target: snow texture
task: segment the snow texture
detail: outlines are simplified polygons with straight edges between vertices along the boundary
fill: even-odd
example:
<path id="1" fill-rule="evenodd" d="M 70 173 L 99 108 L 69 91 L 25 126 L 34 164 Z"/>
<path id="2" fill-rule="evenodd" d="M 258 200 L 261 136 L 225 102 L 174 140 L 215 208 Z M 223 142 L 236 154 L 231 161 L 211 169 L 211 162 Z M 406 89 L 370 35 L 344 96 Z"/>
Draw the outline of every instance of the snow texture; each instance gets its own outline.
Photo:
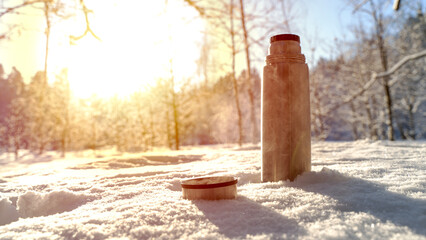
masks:
<path id="1" fill-rule="evenodd" d="M 48 157 L 35 157 L 29 154 L 17 161 L 4 153 L 0 157 L 0 239 L 18 239 L 22 238 L 43 239 L 194 239 L 426 239 L 426 142 L 380 142 L 359 141 L 355 142 L 320 142 L 312 144 L 312 171 L 300 176 L 294 181 L 260 183 L 260 148 L 256 146 L 214 146 L 193 148 L 180 151 L 158 152 L 139 154 L 102 153 L 92 157 L 88 154 L 82 153 L 64 159 L 51 152 Z M 233 175 L 238 178 L 238 199 L 216 201 L 196 200 L 192 201 L 183 199 L 180 184 L 182 180 L 194 177 Z"/>
<path id="2" fill-rule="evenodd" d="M 19 196 L 17 203 L 18 209 L 20 216 L 25 217 L 31 217 L 46 216 L 67 211 L 70 211 L 87 202 L 90 197 L 83 194 L 77 194 L 72 192 L 64 191 L 54 191 L 46 194 L 42 194 L 35 192 L 31 191 Z"/>
<path id="3" fill-rule="evenodd" d="M 5 225 L 18 220 L 19 218 L 18 213 L 16 209 L 8 199 L 1 199 L 0 202 L 0 226 L 3 225 Z"/>

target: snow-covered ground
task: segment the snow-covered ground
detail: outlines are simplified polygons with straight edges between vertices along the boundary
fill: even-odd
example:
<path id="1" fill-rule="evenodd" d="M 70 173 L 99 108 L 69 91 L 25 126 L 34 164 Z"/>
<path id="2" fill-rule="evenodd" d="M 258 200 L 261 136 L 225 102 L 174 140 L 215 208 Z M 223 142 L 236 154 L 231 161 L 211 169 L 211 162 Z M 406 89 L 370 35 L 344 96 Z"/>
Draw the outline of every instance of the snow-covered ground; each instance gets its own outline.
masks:
<path id="1" fill-rule="evenodd" d="M 224 239 L 228 238 L 255 239 L 426 239 L 426 142 L 380 142 L 359 141 L 355 142 L 324 142 L 312 143 L 312 171 L 299 177 L 293 182 L 260 183 L 260 149 L 257 145 L 240 148 L 233 146 L 215 146 L 177 151 L 131 154 L 100 154 L 93 156 L 82 153 L 62 159 L 51 153 L 38 158 L 28 154 L 17 161 L 11 161 L 6 153 L 0 154 L 0 239 L 129 239 Z M 238 197 L 234 200 L 206 201 L 202 200 L 183 200 L 180 183 L 184 178 L 230 174 L 238 178 Z"/>

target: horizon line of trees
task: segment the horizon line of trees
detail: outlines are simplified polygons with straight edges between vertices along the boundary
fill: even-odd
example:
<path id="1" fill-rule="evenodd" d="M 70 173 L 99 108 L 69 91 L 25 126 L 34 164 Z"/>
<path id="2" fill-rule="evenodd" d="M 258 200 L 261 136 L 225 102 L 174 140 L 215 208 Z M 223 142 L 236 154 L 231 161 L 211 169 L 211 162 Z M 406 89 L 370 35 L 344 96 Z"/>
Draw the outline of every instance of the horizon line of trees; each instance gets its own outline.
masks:
<path id="1" fill-rule="evenodd" d="M 45 81 L 43 71 L 38 71 L 27 85 L 18 70 L 14 67 L 10 73 L 6 75 L 0 63 L 0 149 L 6 152 L 13 152 L 18 159 L 20 149 L 27 149 L 36 154 L 42 154 L 48 150 L 60 151 L 64 157 L 66 152 L 90 149 L 95 151 L 106 146 L 113 146 L 119 151 L 147 151 L 157 147 L 166 147 L 178 150 L 177 146 L 228 143 L 235 143 L 239 141 L 237 125 L 237 120 L 234 114 L 236 110 L 233 101 L 234 96 L 232 74 L 228 74 L 220 78 L 213 84 L 198 84 L 194 85 L 186 84 L 179 91 L 175 91 L 167 79 L 158 79 L 155 85 L 150 87 L 145 91 L 134 92 L 127 97 L 114 96 L 109 98 L 101 98 L 94 95 L 87 99 L 78 99 L 72 95 L 67 77 L 67 69 L 63 70 L 51 84 Z M 249 107 L 246 103 L 241 108 L 241 112 L 245 120 L 243 124 L 244 132 L 250 132 Z M 256 86 L 255 97 L 260 100 L 260 76 L 254 69 L 252 73 Z M 243 70 L 236 81 L 241 89 L 246 91 L 245 74 Z M 243 102 L 249 102 L 248 94 L 241 94 L 239 99 Z M 243 142 L 251 142 L 250 136 L 245 135 Z M 260 102 L 256 102 L 257 110 L 260 111 Z M 174 117 L 174 108 L 177 113 L 177 123 Z M 172 101 L 172 91 L 177 100 Z M 260 123 L 260 116 L 256 118 Z M 176 132 L 175 125 L 179 128 Z"/>

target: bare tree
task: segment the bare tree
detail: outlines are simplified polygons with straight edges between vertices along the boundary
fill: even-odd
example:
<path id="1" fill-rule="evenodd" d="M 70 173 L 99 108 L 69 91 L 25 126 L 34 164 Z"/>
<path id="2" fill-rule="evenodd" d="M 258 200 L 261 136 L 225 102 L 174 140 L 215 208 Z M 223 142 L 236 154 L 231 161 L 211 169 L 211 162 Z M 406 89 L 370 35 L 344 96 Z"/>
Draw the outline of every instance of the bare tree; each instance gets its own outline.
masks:
<path id="1" fill-rule="evenodd" d="M 239 95 L 238 84 L 236 79 L 235 64 L 235 60 L 237 52 L 236 50 L 235 41 L 234 20 L 234 15 L 233 11 L 234 7 L 233 0 L 231 0 L 230 3 L 230 21 L 231 28 L 230 30 L 231 34 L 231 38 L 232 60 L 232 78 L 234 90 L 236 108 L 237 108 L 238 123 L 239 135 L 238 142 L 241 147 L 243 140 L 243 132 L 242 117 L 240 105 Z"/>
<path id="2" fill-rule="evenodd" d="M 67 152 L 70 139 L 69 137 L 70 129 L 70 105 L 71 97 L 70 86 L 68 80 L 68 73 L 67 69 L 63 69 L 60 74 L 56 75 L 56 80 L 52 86 L 53 96 L 52 101 L 53 99 L 52 107 L 53 111 L 55 134 L 55 139 L 59 142 L 61 154 L 62 157 L 65 157 Z"/>
<path id="3" fill-rule="evenodd" d="M 6 85 L 4 90 L 8 91 L 7 95 L 11 97 L 9 103 L 7 107 L 8 112 L 4 118 L 4 123 L 2 120 L 0 123 L 0 129 L 2 121 L 5 125 L 5 130 L 2 135 L 4 138 L 4 144 L 10 149 L 14 152 L 15 160 L 19 159 L 19 150 L 25 145 L 26 139 L 28 132 L 27 124 L 28 118 L 28 107 L 25 100 L 26 96 L 25 87 L 22 76 L 18 70 L 14 66 L 12 70 L 7 79 L 3 80 L 0 76 L 0 81 L 5 81 Z"/>
<path id="4" fill-rule="evenodd" d="M 233 89 L 233 94 L 236 110 L 237 120 L 238 136 L 237 140 L 240 145 L 244 142 L 243 115 L 241 108 L 240 98 L 241 90 L 240 91 L 236 75 L 237 55 L 240 51 L 237 44 L 239 39 L 239 33 L 238 29 L 235 25 L 235 20 L 237 17 L 235 11 L 236 5 L 233 0 L 224 0 L 220 1 L 204 1 L 206 2 L 198 1 L 187 1 L 190 5 L 194 7 L 199 11 L 201 16 L 207 20 L 209 30 L 206 34 L 213 37 L 213 40 L 209 43 L 219 45 L 222 49 L 219 54 L 223 54 L 223 48 L 230 50 L 231 57 L 230 66 L 231 78 Z M 229 68 L 227 66 L 219 65 L 223 70 L 228 72 Z M 212 74 L 217 76 L 217 72 Z M 219 70 L 216 66 L 215 71 Z M 213 51 L 209 54 L 215 54 Z"/>
<path id="5" fill-rule="evenodd" d="M 26 9 L 30 7 L 41 10 L 43 13 L 44 20 L 46 25 L 44 33 L 46 37 L 45 49 L 44 66 L 44 78 L 47 82 L 48 64 L 49 48 L 50 36 L 53 24 L 56 21 L 67 19 L 77 13 L 69 11 L 75 8 L 71 7 L 73 3 L 70 4 L 69 2 L 62 0 L 24 0 L 23 2 L 14 5 L 10 5 L 11 1 L 7 1 L 8 7 L 0 7 L 0 18 L 7 15 L 14 14 L 19 14 Z M 70 35 L 70 41 L 74 42 L 84 37 L 87 33 L 91 33 L 96 39 L 101 40 L 93 31 L 90 26 L 90 22 L 88 16 L 88 14 L 93 12 L 86 7 L 84 0 L 79 0 L 79 4 L 81 5 L 81 10 L 85 16 L 86 24 L 86 30 L 82 35 L 78 36 Z M 6 34 L 0 34 L 0 38 L 6 38 Z M 55 17 L 57 19 L 52 19 Z"/>
<path id="6" fill-rule="evenodd" d="M 425 79 L 426 75 L 425 64 L 426 59 L 419 60 L 410 62 L 410 64 L 406 64 L 393 74 L 390 84 L 395 94 L 395 109 L 396 113 L 395 120 L 402 139 L 415 139 L 421 136 L 424 130 L 420 129 L 426 124 L 422 124 L 421 107 L 422 103 L 426 100 Z M 409 55 L 418 54 L 425 51 L 426 47 L 426 23 L 420 2 L 415 14 L 408 13 L 408 17 L 401 18 L 400 23 L 400 30 L 394 41 L 397 50 L 396 57 L 399 58 Z"/>
<path id="7" fill-rule="evenodd" d="M 71 12 L 75 8 L 70 7 L 73 3 L 61 0 L 25 0 L 20 3 L 11 3 L 11 1 L 7 1 L 7 7 L 0 8 L 0 18 L 7 15 L 14 14 L 19 14 L 31 8 L 42 11 L 45 22 L 45 28 L 44 32 L 46 41 L 45 46 L 44 67 L 43 76 L 36 75 L 31 86 L 30 97 L 35 101 L 34 106 L 35 107 L 32 116 L 35 121 L 32 123 L 37 125 L 33 127 L 34 134 L 38 135 L 37 139 L 40 140 L 38 147 L 38 152 L 42 154 L 50 140 L 47 140 L 51 137 L 52 127 L 48 125 L 50 121 L 49 117 L 52 112 L 49 101 L 52 101 L 52 92 L 47 83 L 48 81 L 48 68 L 49 56 L 50 38 L 53 25 L 57 22 L 68 18 L 77 12 Z M 81 38 L 88 32 L 89 32 L 96 37 L 89 25 L 88 15 L 91 11 L 86 7 L 84 1 L 80 0 L 79 3 L 86 18 L 87 29 L 85 33 L 78 37 L 70 37 L 76 40 Z"/>
<path id="8" fill-rule="evenodd" d="M 246 72 L 248 87 L 248 92 L 250 103 L 250 117 L 252 128 L 252 134 L 251 138 L 253 144 L 257 142 L 258 135 L 258 125 L 256 121 L 255 112 L 255 106 L 253 88 L 253 84 L 251 75 L 252 71 L 251 66 L 250 53 L 249 49 L 250 47 L 248 37 L 249 34 L 246 25 L 246 19 L 244 7 L 244 1 L 240 0 L 240 12 L 241 24 L 243 32 L 244 46 L 246 57 L 247 70 Z"/>
<path id="9" fill-rule="evenodd" d="M 175 76 L 173 67 L 173 62 L 174 58 L 173 53 L 173 46 L 172 41 L 173 43 L 171 28 L 171 22 L 168 23 L 169 40 L 168 38 L 169 44 L 169 79 L 170 83 L 168 85 L 168 89 L 170 96 L 170 102 L 172 113 L 173 124 L 174 134 L 174 144 L 175 150 L 179 150 L 180 148 L 180 136 L 179 115 L 177 101 L 177 96 L 175 88 Z M 169 11 L 168 0 L 166 0 L 165 5 L 165 14 L 169 14 L 168 9 Z M 167 115 L 167 120 L 169 117 L 169 115 Z"/>
<path id="10" fill-rule="evenodd" d="M 383 2 L 378 3 L 373 0 L 363 1 L 351 0 L 351 2 L 354 7 L 354 12 L 359 11 L 367 14 L 372 20 L 374 30 L 375 38 L 375 43 L 379 52 L 380 61 L 382 70 L 384 72 L 388 71 L 389 58 L 388 55 L 388 48 L 385 41 L 385 22 L 383 10 Z M 388 139 L 392 141 L 395 139 L 394 135 L 393 112 L 392 106 L 393 102 L 391 91 L 389 84 L 390 78 L 387 76 L 383 77 L 382 84 L 385 95 L 386 100 L 387 118 L 386 122 L 387 126 L 387 135 Z"/>

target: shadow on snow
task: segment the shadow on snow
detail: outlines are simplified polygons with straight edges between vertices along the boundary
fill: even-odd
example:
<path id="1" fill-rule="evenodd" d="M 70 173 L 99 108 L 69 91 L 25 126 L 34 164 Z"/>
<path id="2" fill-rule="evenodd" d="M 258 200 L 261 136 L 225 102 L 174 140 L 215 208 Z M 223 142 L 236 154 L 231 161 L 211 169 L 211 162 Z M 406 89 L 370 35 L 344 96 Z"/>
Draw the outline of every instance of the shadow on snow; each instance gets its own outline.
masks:
<path id="1" fill-rule="evenodd" d="M 379 184 L 358 178 L 348 176 L 327 168 L 323 168 L 321 172 L 312 172 L 306 173 L 297 178 L 295 182 L 285 182 L 285 186 L 299 188 L 305 191 L 319 194 L 331 197 L 339 202 L 339 206 L 337 210 L 344 212 L 364 212 L 370 214 L 384 222 L 388 221 L 401 226 L 406 226 L 418 234 L 426 235 L 426 201 L 424 200 L 411 198 L 398 193 L 390 192 L 383 186 Z"/>
<path id="2" fill-rule="evenodd" d="M 217 201 L 197 200 L 193 200 L 193 202 L 209 221 L 217 227 L 219 232 L 229 238 L 245 238 L 249 235 L 265 234 L 269 239 L 293 238 L 306 234 L 305 229 L 299 226 L 297 222 L 284 216 L 273 210 L 243 196 L 239 196 L 234 200 L 223 200 Z"/>

